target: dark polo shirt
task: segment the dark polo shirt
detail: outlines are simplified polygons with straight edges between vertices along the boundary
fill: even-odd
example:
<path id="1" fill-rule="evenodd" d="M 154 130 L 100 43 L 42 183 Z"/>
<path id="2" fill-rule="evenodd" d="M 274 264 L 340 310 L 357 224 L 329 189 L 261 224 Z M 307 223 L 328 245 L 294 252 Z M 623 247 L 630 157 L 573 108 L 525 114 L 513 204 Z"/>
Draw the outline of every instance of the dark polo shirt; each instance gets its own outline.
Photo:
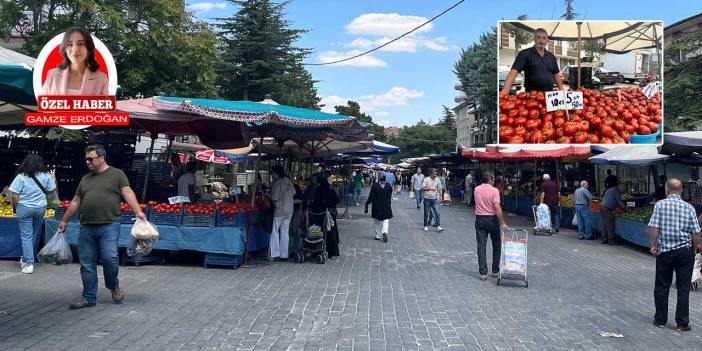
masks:
<path id="1" fill-rule="evenodd" d="M 549 91 L 553 89 L 554 85 L 554 80 L 553 75 L 559 72 L 556 56 L 546 50 L 543 57 L 538 53 L 535 47 L 530 47 L 519 52 L 511 68 L 524 73 L 525 77 L 525 87 L 526 91 Z"/>

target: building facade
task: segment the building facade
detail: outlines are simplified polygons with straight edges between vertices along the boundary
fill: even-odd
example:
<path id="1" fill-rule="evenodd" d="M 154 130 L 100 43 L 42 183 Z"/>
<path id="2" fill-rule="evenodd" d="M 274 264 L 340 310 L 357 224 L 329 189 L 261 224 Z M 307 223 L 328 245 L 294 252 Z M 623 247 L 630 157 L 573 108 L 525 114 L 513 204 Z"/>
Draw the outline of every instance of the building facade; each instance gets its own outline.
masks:
<path id="1" fill-rule="evenodd" d="M 521 45 L 518 49 L 515 40 L 514 33 L 504 30 L 499 25 L 498 29 L 499 45 L 499 59 L 498 63 L 501 70 L 509 70 L 511 67 L 516 57 L 517 52 L 526 48 L 533 46 L 533 41 Z M 547 47 L 547 50 L 556 56 L 560 68 L 567 65 L 576 64 L 577 58 L 577 52 L 575 47 L 571 48 L 569 42 L 563 41 L 552 40 Z"/>
<path id="2" fill-rule="evenodd" d="M 457 104 L 453 109 L 456 116 L 456 145 L 464 147 L 477 147 L 492 143 L 496 140 L 496 127 L 492 126 L 487 118 L 480 118 L 480 106 L 473 106 L 466 101 L 466 97 L 459 82 L 454 87 L 458 94 L 454 99 Z"/>
<path id="3" fill-rule="evenodd" d="M 685 36 L 702 32 L 702 13 L 700 13 L 695 15 L 674 23 L 664 28 L 664 45 L 667 47 L 673 44 L 679 43 Z M 678 54 L 676 56 L 676 60 L 679 62 L 683 61 L 691 57 L 702 54 L 702 49 L 689 53 L 683 53 L 682 50 L 678 50 Z M 665 49 L 669 51 L 669 48 Z"/>

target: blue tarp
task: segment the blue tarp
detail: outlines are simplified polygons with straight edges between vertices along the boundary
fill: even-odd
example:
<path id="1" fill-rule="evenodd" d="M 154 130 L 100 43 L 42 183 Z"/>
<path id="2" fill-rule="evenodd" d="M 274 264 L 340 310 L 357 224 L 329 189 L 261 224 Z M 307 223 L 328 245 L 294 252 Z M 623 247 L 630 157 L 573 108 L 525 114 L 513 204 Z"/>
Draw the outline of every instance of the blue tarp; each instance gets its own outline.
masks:
<path id="1" fill-rule="evenodd" d="M 178 250 L 189 250 L 221 254 L 238 255 L 243 254 L 244 243 L 246 239 L 246 229 L 233 227 L 182 227 L 157 225 L 161 237 L 154 246 L 155 249 Z M 268 245 L 267 234 L 261 230 L 253 230 L 250 248 L 254 251 Z M 79 223 L 71 222 L 67 225 L 66 234 L 70 244 L 78 245 Z M 119 242 L 119 247 L 129 247 L 131 240 L 130 232 L 132 225 L 122 224 Z M 45 222 L 45 240 L 47 241 L 57 232 L 58 221 L 49 217 Z"/>
<path id="2" fill-rule="evenodd" d="M 18 222 L 16 218 L 0 218 L 0 258 L 16 258 L 22 256 L 22 248 L 19 227 Z M 35 240 L 34 250 L 36 254 L 39 249 L 40 237 L 39 235 Z"/>

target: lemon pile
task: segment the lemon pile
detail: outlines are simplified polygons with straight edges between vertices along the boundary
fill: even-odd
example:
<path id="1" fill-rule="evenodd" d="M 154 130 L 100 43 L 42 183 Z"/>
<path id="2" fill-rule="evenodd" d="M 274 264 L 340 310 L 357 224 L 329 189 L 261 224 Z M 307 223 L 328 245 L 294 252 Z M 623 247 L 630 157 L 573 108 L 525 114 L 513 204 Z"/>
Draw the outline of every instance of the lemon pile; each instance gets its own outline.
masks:
<path id="1" fill-rule="evenodd" d="M 15 218 L 16 216 L 13 212 L 12 205 L 8 202 L 5 201 L 5 197 L 2 195 L 0 195 L 0 218 Z M 53 209 L 47 209 L 45 213 L 44 218 L 54 217 L 55 215 L 55 210 Z"/>

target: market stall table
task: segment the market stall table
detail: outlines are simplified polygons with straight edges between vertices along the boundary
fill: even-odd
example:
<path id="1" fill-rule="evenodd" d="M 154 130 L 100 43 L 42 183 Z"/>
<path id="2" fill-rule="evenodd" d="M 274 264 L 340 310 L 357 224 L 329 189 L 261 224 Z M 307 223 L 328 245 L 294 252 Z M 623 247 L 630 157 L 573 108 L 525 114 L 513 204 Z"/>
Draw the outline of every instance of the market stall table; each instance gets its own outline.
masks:
<path id="1" fill-rule="evenodd" d="M 16 218 L 0 218 L 0 258 L 16 258 L 22 256 L 22 246 L 18 222 Z M 35 237 L 34 249 L 36 254 L 39 250 L 40 236 Z"/>

